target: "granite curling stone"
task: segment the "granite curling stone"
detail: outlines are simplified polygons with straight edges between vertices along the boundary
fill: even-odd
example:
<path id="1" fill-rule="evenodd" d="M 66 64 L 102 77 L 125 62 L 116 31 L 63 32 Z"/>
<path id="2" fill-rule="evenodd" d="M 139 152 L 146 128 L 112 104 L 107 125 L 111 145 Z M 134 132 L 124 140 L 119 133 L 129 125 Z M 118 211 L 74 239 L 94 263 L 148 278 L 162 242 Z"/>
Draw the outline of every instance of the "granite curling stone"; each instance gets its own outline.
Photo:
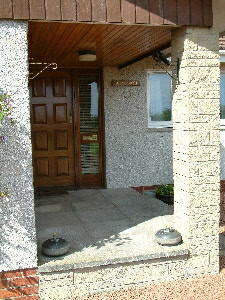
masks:
<path id="1" fill-rule="evenodd" d="M 46 240 L 42 245 L 42 253 L 47 256 L 60 256 L 66 254 L 69 250 L 69 243 L 64 239 L 60 238 L 56 238 L 56 233 L 55 235 L 54 233 L 53 238 Z"/>
<path id="2" fill-rule="evenodd" d="M 173 228 L 169 227 L 170 228 L 165 228 L 160 230 L 155 234 L 156 240 L 160 245 L 165 245 L 172 246 L 177 245 L 181 242 L 182 238 L 180 233 L 178 231 Z"/>

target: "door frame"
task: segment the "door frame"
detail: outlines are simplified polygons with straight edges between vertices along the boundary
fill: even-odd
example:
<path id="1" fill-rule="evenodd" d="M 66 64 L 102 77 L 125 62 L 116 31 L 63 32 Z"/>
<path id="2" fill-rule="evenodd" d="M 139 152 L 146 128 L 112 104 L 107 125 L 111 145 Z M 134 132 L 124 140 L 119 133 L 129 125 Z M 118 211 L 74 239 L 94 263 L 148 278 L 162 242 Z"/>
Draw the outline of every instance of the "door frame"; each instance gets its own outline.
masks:
<path id="1" fill-rule="evenodd" d="M 77 189 L 88 188 L 105 188 L 106 179 L 105 174 L 105 134 L 104 111 L 103 78 L 103 74 L 102 69 L 96 68 L 91 69 L 59 68 L 59 69 L 51 71 L 53 73 L 59 71 L 67 71 L 71 78 L 71 99 L 72 119 L 72 123 L 73 145 L 72 145 L 74 152 L 74 185 Z M 80 116 L 79 93 L 78 78 L 79 74 L 89 75 L 96 74 L 98 77 L 98 97 L 99 119 L 99 144 L 100 166 L 100 170 L 101 178 L 99 186 L 87 186 L 81 182 L 81 168 L 80 137 Z M 31 92 L 32 94 L 32 80 L 30 83 Z M 50 185 L 53 187 L 60 186 L 56 184 L 57 185 Z M 32 156 L 33 158 L 34 149 L 32 149 Z M 32 157 L 32 164 L 34 164 L 34 161 Z M 30 108 L 32 104 L 30 100 Z M 48 69 L 47 73 L 51 72 Z M 44 185 L 43 185 L 43 187 L 49 187 Z M 68 187 L 72 187 L 69 184 Z M 32 95 L 29 96 L 32 97 Z"/>

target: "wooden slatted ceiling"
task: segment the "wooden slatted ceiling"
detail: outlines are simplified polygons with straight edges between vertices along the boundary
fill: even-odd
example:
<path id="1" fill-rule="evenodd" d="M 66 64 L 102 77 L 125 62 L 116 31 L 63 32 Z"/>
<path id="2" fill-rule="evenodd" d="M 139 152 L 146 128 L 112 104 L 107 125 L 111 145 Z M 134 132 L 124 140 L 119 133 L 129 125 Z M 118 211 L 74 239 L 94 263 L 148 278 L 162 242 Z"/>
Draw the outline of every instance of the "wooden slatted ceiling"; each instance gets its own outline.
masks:
<path id="1" fill-rule="evenodd" d="M 36 61 L 47 62 L 53 62 L 57 63 L 59 67 L 92 67 L 117 66 L 155 49 L 170 42 L 171 38 L 171 27 L 157 27 L 132 25 L 130 26 L 125 25 L 101 24 L 76 24 L 68 23 L 46 22 L 30 22 L 28 40 L 29 44 L 29 57 Z M 96 50 L 97 56 L 97 61 L 89 63 L 85 62 L 79 62 L 78 54 L 79 50 Z"/>
<path id="2" fill-rule="evenodd" d="M 212 26 L 212 0 L 0 0 L 0 19 L 42 20 L 53 21 L 95 22 L 100 23 L 114 23 L 137 24 L 164 25 L 187 25 Z"/>

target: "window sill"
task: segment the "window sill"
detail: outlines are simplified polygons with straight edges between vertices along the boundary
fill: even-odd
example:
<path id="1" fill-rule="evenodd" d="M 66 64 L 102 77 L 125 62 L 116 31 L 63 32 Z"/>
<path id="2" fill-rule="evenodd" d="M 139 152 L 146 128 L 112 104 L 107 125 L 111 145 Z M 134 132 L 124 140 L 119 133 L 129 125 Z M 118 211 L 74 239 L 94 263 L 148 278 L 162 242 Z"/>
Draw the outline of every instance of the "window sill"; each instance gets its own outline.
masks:
<path id="1" fill-rule="evenodd" d="M 171 132 L 173 131 L 173 127 L 148 127 L 147 130 L 151 132 Z M 225 125 L 221 126 L 220 125 L 220 130 L 223 131 L 225 131 Z"/>
<path id="2" fill-rule="evenodd" d="M 173 131 L 173 127 L 148 127 L 148 131 L 153 132 L 172 132 Z"/>

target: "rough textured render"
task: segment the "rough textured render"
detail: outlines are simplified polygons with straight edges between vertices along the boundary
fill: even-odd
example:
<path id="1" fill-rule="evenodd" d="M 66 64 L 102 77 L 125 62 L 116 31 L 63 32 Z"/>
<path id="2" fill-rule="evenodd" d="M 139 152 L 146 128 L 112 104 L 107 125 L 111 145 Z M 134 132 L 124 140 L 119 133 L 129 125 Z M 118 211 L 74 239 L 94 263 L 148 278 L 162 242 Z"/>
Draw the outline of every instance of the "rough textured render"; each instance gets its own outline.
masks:
<path id="1" fill-rule="evenodd" d="M 92 294 L 131 288 L 138 288 L 149 285 L 151 283 L 156 284 L 165 281 L 171 281 L 180 279 L 184 279 L 188 277 L 188 273 L 186 269 L 187 258 L 174 258 L 169 261 L 167 260 L 162 260 L 151 262 L 141 262 L 136 264 L 118 265 L 86 269 L 85 271 L 81 270 L 72 270 L 40 274 L 39 291 L 40 299 L 69 299 L 86 295 L 94 295 Z"/>
<path id="2" fill-rule="evenodd" d="M 172 131 L 165 130 L 156 132 L 152 129 L 148 128 L 147 80 L 147 71 L 154 69 L 161 69 L 155 65 L 153 60 L 150 58 L 120 70 L 116 68 L 104 68 L 104 99 L 105 121 L 106 182 L 108 188 L 125 187 L 169 183 L 173 183 L 172 170 Z M 140 86 L 122 87 L 113 87 L 111 84 L 112 80 L 140 80 Z"/>
<path id="3" fill-rule="evenodd" d="M 219 90 L 220 74 L 218 48 L 218 33 L 212 29 L 189 28 L 185 28 L 175 31 L 172 35 L 172 59 L 174 63 L 179 56 L 181 62 L 179 76 L 179 85 L 174 82 L 173 111 L 173 153 L 175 196 L 175 216 L 177 228 L 180 228 L 184 240 L 188 245 L 191 255 L 189 262 L 189 268 L 190 272 L 193 276 L 203 274 L 214 274 L 219 272 L 219 227 L 220 175 L 220 132 L 219 101 Z"/>
<path id="4" fill-rule="evenodd" d="M 221 257 L 221 270 L 218 275 L 210 276 L 205 276 L 201 278 L 198 278 L 186 280 L 180 280 L 168 282 L 165 282 L 161 284 L 152 284 L 142 288 L 125 288 L 122 290 L 117 291 L 113 291 L 109 293 L 102 293 L 91 296 L 79 297 L 75 300 L 116 300 L 120 299 L 127 300 L 136 299 L 140 300 L 153 299 L 158 299 L 162 300 L 166 299 L 181 300 L 179 299 L 192 300 L 204 300 L 208 299 L 213 300 L 220 300 L 224 299 L 225 281 L 225 257 Z M 62 286 L 62 293 L 64 289 Z"/>
<path id="5" fill-rule="evenodd" d="M 11 97 L 13 107 L 13 112 L 12 116 L 15 121 L 15 125 L 11 125 L 9 120 L 5 121 L 0 128 L 0 135 L 6 136 L 6 141 L 0 144 L 0 190 L 8 189 L 9 197 L 0 199 L 0 271 L 12 270 L 36 267 L 36 244 L 34 218 L 33 188 L 32 177 L 32 155 L 31 142 L 30 119 L 29 96 L 28 86 L 27 37 L 27 22 L 5 21 L 0 21 L 0 88 L 3 92 L 7 92 Z"/>

